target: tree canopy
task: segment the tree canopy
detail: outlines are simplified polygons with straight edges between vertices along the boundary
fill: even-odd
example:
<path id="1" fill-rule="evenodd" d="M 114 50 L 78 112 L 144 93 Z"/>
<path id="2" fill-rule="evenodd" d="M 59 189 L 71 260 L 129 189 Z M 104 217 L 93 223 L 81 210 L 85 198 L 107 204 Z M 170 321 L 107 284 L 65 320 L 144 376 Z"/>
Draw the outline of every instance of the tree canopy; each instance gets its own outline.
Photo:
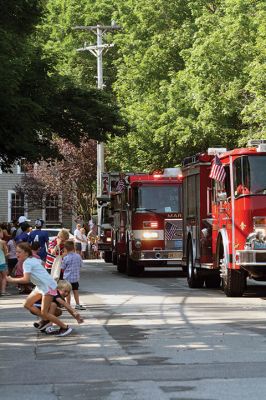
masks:
<path id="1" fill-rule="evenodd" d="M 0 0 L 0 28 L 1 32 L 0 47 L 0 75 L 0 167 L 4 168 L 9 166 L 17 159 L 23 157 L 32 162 L 42 159 L 59 156 L 57 148 L 52 142 L 55 137 L 67 138 L 77 145 L 85 137 L 102 141 L 106 139 L 107 134 L 119 134 L 121 122 L 114 98 L 110 92 L 101 92 L 95 89 L 95 84 L 82 85 L 82 81 L 70 70 L 64 74 L 64 63 L 56 58 L 56 52 L 51 50 L 48 44 L 52 41 L 54 29 L 51 24 L 48 30 L 48 22 L 52 15 L 49 9 L 49 3 L 42 0 L 11 0 L 7 2 Z M 60 45 L 60 36 L 53 45 L 60 47 L 62 54 L 64 50 Z M 56 26 L 63 32 L 65 27 L 61 24 Z M 65 32 L 67 41 L 69 32 Z M 75 45 L 70 52 L 75 52 Z"/>
<path id="2" fill-rule="evenodd" d="M 0 43 L 2 61 L 0 69 L 5 79 L 1 81 L 1 143 L 2 153 L 14 157 L 25 153 L 33 159 L 41 154 L 54 154 L 49 141 L 56 135 L 72 140 L 76 145 L 83 136 L 101 140 L 107 139 L 107 168 L 122 170 L 146 170 L 177 165 L 183 157 L 216 145 L 231 148 L 245 143 L 249 137 L 264 137 L 266 128 L 265 75 L 266 4 L 264 0 L 172 0 L 79 0 L 38 0 L 18 1 L 10 0 L 8 7 L 2 6 L 1 23 L 2 33 Z M 103 41 L 116 43 L 104 58 L 103 69 L 105 88 L 103 92 L 96 91 L 96 60 L 90 53 L 75 51 L 85 43 L 96 43 L 95 34 L 72 29 L 77 25 L 110 24 L 112 19 L 123 28 L 114 34 L 107 33 Z M 125 121 L 121 125 L 120 113 Z"/>
<path id="3" fill-rule="evenodd" d="M 155 6 L 153 1 L 116 0 L 117 9 L 114 14 L 119 24 L 123 25 L 123 30 L 115 36 L 115 40 L 119 48 L 116 62 L 117 76 L 114 87 L 121 108 L 131 127 L 128 137 L 110 139 L 109 161 L 112 168 L 135 169 L 146 169 L 176 165 L 188 154 L 206 150 L 207 146 L 220 145 L 230 148 L 245 143 L 249 137 L 263 137 L 266 128 L 265 107 L 265 28 L 266 6 L 264 0 L 224 0 L 174 1 L 158 0 Z"/>

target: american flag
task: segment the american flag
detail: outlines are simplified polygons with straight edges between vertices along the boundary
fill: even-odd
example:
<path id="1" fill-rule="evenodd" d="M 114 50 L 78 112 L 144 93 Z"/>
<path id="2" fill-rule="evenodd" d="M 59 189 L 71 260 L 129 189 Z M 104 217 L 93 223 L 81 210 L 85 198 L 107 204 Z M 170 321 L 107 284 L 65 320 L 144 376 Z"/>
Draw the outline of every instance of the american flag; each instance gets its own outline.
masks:
<path id="1" fill-rule="evenodd" d="M 123 192 L 125 190 L 126 186 L 126 184 L 125 179 L 119 179 L 119 180 L 116 187 L 116 192 Z"/>
<path id="2" fill-rule="evenodd" d="M 209 177 L 217 181 L 223 182 L 225 179 L 226 175 L 224 167 L 219 158 L 216 154 L 212 162 L 212 166 L 211 171 Z"/>
<path id="3" fill-rule="evenodd" d="M 178 238 L 178 235 L 180 230 L 178 226 L 172 223 L 168 222 L 166 222 L 165 227 L 165 236 L 166 240 L 174 240 Z"/>

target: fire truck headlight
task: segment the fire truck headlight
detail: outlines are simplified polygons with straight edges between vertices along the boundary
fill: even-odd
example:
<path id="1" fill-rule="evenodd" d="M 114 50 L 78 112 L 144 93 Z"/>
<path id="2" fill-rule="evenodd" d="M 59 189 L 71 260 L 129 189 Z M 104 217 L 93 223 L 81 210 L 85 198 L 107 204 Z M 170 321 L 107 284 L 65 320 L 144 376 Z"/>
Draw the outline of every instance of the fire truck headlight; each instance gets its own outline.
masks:
<path id="1" fill-rule="evenodd" d="M 152 231 L 144 231 L 142 235 L 143 237 L 143 239 L 158 239 L 159 236 L 158 232 Z"/>
<path id="2" fill-rule="evenodd" d="M 107 240 L 105 241 L 110 243 L 111 241 L 111 237 L 107 237 L 106 239 Z"/>
<path id="3" fill-rule="evenodd" d="M 141 241 L 139 240 L 135 240 L 135 247 L 136 249 L 140 249 L 141 247 Z"/>

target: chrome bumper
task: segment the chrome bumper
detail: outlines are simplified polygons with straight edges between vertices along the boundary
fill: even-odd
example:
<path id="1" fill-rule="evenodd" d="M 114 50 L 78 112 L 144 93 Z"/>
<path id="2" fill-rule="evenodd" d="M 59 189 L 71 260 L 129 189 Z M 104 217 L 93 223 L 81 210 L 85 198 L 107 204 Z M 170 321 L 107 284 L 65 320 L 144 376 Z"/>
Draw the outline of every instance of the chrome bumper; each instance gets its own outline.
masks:
<path id="1" fill-rule="evenodd" d="M 240 250 L 236 252 L 236 264 L 242 266 L 266 266 L 266 250 Z"/>
<path id="2" fill-rule="evenodd" d="M 182 251 L 174 250 L 161 250 L 155 251 L 146 250 L 142 251 L 133 251 L 132 255 L 131 256 L 133 260 L 138 262 L 155 261 L 176 261 L 180 262 L 181 261 L 183 257 L 183 253 Z"/>

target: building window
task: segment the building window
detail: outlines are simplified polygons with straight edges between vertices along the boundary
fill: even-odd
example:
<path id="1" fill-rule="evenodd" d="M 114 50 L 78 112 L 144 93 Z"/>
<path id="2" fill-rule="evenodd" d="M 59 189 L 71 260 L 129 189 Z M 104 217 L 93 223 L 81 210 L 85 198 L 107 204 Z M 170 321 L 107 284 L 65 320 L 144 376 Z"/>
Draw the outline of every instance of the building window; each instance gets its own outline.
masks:
<path id="1" fill-rule="evenodd" d="M 21 216 L 26 214 L 25 200 L 25 196 L 24 194 L 9 190 L 8 193 L 8 220 L 11 221 L 16 220 Z"/>
<path id="2" fill-rule="evenodd" d="M 28 163 L 25 158 L 23 158 L 17 162 L 17 174 L 26 174 L 24 173 L 28 172 Z"/>
<path id="3" fill-rule="evenodd" d="M 45 217 L 46 223 L 49 222 L 60 222 L 60 212 L 61 204 L 60 199 L 58 196 L 54 195 L 48 195 L 50 196 L 46 196 L 45 203 Z"/>

